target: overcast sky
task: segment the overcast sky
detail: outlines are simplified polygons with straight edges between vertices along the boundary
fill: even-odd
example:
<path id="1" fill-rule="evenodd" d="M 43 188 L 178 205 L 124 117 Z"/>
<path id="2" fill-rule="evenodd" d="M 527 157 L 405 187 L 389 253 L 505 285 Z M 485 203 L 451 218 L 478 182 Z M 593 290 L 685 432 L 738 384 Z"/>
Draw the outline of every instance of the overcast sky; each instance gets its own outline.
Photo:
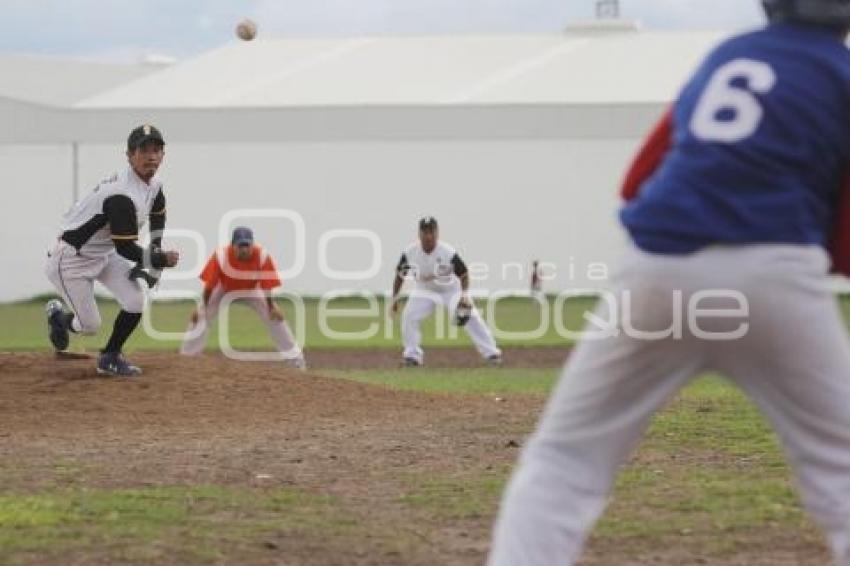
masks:
<path id="1" fill-rule="evenodd" d="M 234 24 L 248 16 L 258 23 L 261 34 L 268 36 L 329 36 L 374 34 L 548 32 L 560 30 L 571 21 L 592 18 L 597 0 L 0 0 L 0 52 L 56 54 L 108 60 L 136 60 L 149 53 L 185 58 L 232 40 Z M 648 28 L 742 28 L 759 23 L 762 19 L 759 0 L 620 0 L 623 16 L 639 20 Z"/>

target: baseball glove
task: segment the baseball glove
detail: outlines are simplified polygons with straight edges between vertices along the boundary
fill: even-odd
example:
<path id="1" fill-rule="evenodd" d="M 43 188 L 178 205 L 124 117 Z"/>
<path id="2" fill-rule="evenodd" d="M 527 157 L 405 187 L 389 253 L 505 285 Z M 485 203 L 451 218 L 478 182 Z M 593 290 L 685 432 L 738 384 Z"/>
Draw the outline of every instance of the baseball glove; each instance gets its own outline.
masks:
<path id="1" fill-rule="evenodd" d="M 467 303 L 462 301 L 458 305 L 455 312 L 454 322 L 456 326 L 461 327 L 465 326 L 469 321 L 472 315 L 472 306 Z"/>
<path id="2" fill-rule="evenodd" d="M 128 274 L 128 278 L 132 280 L 137 279 L 141 279 L 145 281 L 149 288 L 153 288 L 158 282 L 158 278 L 151 274 L 143 268 L 142 264 L 138 263 L 132 268 Z"/>

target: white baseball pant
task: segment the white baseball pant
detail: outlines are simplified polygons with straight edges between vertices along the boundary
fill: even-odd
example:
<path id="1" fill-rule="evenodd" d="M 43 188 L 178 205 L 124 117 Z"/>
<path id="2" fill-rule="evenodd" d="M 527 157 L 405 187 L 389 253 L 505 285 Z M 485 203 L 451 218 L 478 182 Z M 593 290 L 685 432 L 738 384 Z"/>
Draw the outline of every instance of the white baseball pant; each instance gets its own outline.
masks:
<path id="1" fill-rule="evenodd" d="M 631 250 L 616 280 L 616 289 L 632 291 L 632 327 L 643 329 L 667 328 L 677 317 L 670 296 L 679 289 L 686 301 L 705 289 L 734 289 L 744 294 L 749 304 L 748 333 L 738 340 L 715 341 L 699 338 L 686 328 L 682 339 L 644 340 L 621 333 L 616 337 L 584 342 L 574 352 L 533 436 L 529 440 L 502 502 L 489 561 L 489 566 L 546 566 L 575 564 L 587 535 L 602 512 L 616 472 L 640 438 L 652 414 L 693 377 L 704 370 L 716 370 L 728 376 L 753 400 L 774 426 L 797 477 L 805 506 L 826 533 L 837 564 L 850 565 L 850 342 L 827 278 L 828 258 L 822 248 L 811 246 L 754 245 L 738 247 L 715 247 L 687 256 L 659 256 Z M 742 321 L 716 318 L 699 325 L 728 331 Z M 606 317 L 610 306 L 603 302 L 596 314 Z"/>
<path id="2" fill-rule="evenodd" d="M 281 358 L 285 360 L 294 360 L 303 358 L 302 350 L 295 341 L 292 333 L 286 321 L 278 321 L 271 318 L 266 300 L 266 294 L 261 289 L 255 289 L 248 292 L 248 296 L 238 298 L 233 302 L 240 302 L 249 306 L 256 312 L 267 327 Z M 218 314 L 222 300 L 226 294 L 223 288 L 219 285 L 212 291 L 207 305 L 198 321 L 198 327 L 194 327 L 191 322 L 179 353 L 189 356 L 199 355 L 204 349 L 210 326 Z"/>
<path id="3" fill-rule="evenodd" d="M 49 252 L 45 270 L 46 275 L 75 315 L 72 324 L 73 330 L 81 334 L 94 335 L 99 331 L 102 321 L 95 299 L 93 282 L 98 281 L 110 291 L 123 310 L 130 313 L 142 313 L 145 301 L 144 292 L 138 281 L 129 279 L 131 263 L 114 252 L 101 256 L 90 257 L 78 254 L 74 247 L 60 239 Z"/>
<path id="4" fill-rule="evenodd" d="M 402 314 L 402 339 L 404 347 L 403 354 L 404 358 L 414 359 L 421 364 L 424 360 L 424 352 L 421 346 L 422 335 L 420 328 L 421 322 L 433 313 L 437 306 L 445 306 L 452 318 L 462 295 L 460 286 L 449 286 L 448 290 L 436 291 L 417 289 L 410 294 Z M 470 320 L 466 324 L 464 328 L 482 357 L 487 358 L 494 356 L 501 356 L 501 351 L 497 346 L 490 330 L 477 309 L 473 307 Z"/>

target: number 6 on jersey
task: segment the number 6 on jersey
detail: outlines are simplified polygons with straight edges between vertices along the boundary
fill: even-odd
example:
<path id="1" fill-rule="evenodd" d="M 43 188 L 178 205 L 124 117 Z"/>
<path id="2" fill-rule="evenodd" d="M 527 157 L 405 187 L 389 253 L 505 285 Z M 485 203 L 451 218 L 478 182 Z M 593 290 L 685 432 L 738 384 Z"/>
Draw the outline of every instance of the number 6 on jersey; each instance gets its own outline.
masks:
<path id="1" fill-rule="evenodd" d="M 736 59 L 718 68 L 712 76 L 698 102 L 691 121 L 690 129 L 697 138 L 703 141 L 732 143 L 744 140 L 755 133 L 763 117 L 763 110 L 758 99 L 753 93 L 766 94 L 776 85 L 777 77 L 771 66 L 763 62 L 750 59 Z M 725 110 L 734 111 L 734 116 L 728 120 L 720 120 L 720 113 Z M 736 79 L 745 79 L 747 87 L 736 86 L 732 82 Z"/>

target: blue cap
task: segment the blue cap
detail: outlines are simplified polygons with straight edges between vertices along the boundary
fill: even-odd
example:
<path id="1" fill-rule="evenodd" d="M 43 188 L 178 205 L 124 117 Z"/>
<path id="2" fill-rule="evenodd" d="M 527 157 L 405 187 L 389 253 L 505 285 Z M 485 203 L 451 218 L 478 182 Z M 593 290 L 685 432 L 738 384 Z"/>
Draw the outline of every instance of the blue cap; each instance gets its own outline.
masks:
<path id="1" fill-rule="evenodd" d="M 247 227 L 242 226 L 234 229 L 232 237 L 232 245 L 238 246 L 245 245 L 252 245 L 254 241 L 253 231 Z"/>

